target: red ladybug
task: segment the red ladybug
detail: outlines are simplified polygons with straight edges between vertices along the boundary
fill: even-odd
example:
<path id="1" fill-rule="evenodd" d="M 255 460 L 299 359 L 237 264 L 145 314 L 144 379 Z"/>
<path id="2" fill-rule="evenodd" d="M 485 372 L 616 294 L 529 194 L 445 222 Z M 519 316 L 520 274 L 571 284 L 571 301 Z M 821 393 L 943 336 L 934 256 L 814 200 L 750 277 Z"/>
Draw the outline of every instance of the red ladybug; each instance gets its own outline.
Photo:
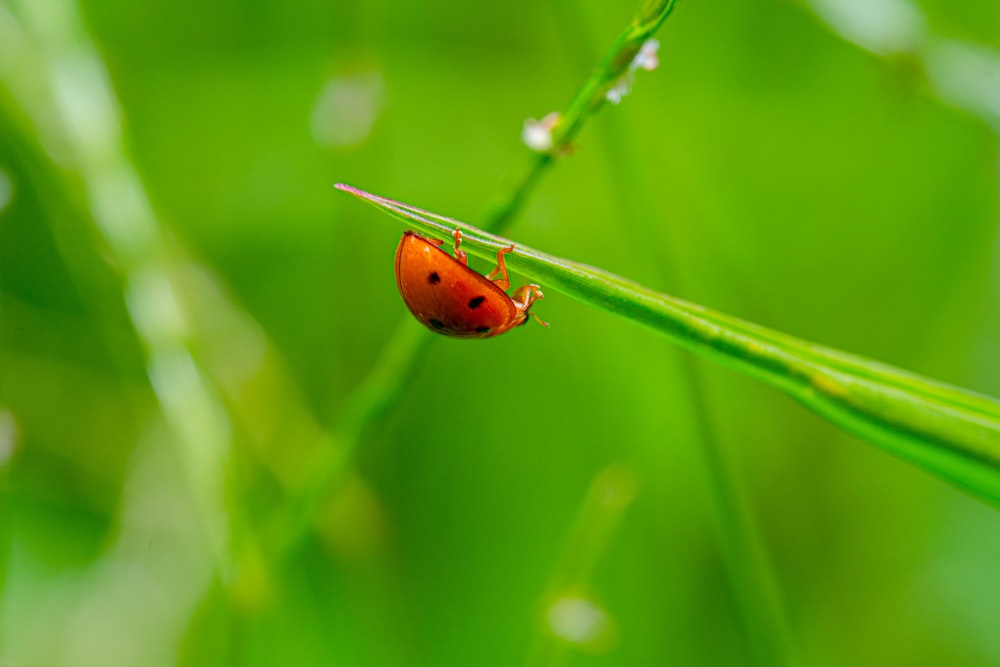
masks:
<path id="1" fill-rule="evenodd" d="M 538 285 L 530 284 L 516 290 L 513 298 L 505 294 L 511 285 L 503 256 L 514 249 L 514 245 L 501 249 L 497 254 L 498 267 L 486 277 L 469 268 L 467 254 L 459 248 L 462 236 L 460 228 L 455 228 L 455 258 L 442 249 L 443 241 L 423 238 L 411 230 L 404 233 L 396 251 L 395 268 L 397 286 L 405 304 L 418 321 L 436 333 L 458 338 L 490 338 L 526 323 L 531 305 L 544 296 Z"/>

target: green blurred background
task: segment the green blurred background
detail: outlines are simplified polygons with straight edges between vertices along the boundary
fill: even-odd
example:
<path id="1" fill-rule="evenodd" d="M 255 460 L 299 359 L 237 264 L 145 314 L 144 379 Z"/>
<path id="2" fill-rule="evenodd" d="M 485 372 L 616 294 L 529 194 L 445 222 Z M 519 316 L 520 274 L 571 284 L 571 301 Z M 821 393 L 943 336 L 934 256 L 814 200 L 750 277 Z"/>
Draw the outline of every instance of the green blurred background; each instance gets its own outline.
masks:
<path id="1" fill-rule="evenodd" d="M 310 492 L 314 470 L 336 467 L 350 433 L 350 401 L 407 315 L 391 272 L 399 223 L 331 189 L 339 180 L 473 223 L 531 161 L 519 137 L 523 120 L 564 107 L 636 9 L 631 0 L 482 3 L 312 0 L 0 0 L 0 665 L 767 665 L 786 641 L 802 665 L 1000 665 L 1000 519 L 994 510 L 835 428 L 772 389 L 697 360 L 700 387 L 687 382 L 680 351 L 652 332 L 552 293 L 535 310 L 552 328 L 532 324 L 489 342 L 435 339 L 329 486 Z M 661 30 L 660 70 L 640 73 L 632 95 L 590 119 L 574 150 L 546 174 L 507 235 L 746 319 L 990 394 L 1000 396 L 1000 3 L 935 0 L 684 0 Z M 707 450 L 719 453 L 732 499 L 756 527 L 780 604 L 777 630 L 749 589 L 755 568 L 740 557 Z"/>

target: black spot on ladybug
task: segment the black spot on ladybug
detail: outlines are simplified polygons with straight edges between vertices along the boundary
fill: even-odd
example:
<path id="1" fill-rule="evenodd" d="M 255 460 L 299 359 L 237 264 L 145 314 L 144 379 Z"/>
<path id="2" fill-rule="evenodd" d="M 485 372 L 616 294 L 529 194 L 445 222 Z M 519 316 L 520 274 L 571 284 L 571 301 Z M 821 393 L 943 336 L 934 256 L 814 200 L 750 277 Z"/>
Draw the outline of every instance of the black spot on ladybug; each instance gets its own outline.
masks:
<path id="1" fill-rule="evenodd" d="M 436 329 L 440 330 L 444 328 L 444 324 L 439 320 L 435 319 L 430 319 L 429 324 Z"/>
<path id="2" fill-rule="evenodd" d="M 479 333 L 486 333 L 490 332 L 491 328 L 487 326 L 481 326 L 475 330 Z"/>
<path id="3" fill-rule="evenodd" d="M 437 272 L 431 272 L 428 277 L 428 282 L 431 284 L 436 284 L 440 282 L 441 278 Z"/>
<path id="4" fill-rule="evenodd" d="M 468 305 L 469 309 L 475 309 L 479 307 L 485 300 L 485 296 L 476 296 L 469 301 Z"/>

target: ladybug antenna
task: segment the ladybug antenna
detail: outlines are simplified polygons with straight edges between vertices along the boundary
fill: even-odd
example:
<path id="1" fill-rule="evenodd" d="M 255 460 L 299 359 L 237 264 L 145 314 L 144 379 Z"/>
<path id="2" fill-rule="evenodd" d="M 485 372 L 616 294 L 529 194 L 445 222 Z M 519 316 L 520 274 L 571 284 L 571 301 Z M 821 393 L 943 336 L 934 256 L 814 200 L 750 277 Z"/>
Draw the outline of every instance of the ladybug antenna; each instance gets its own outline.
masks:
<path id="1" fill-rule="evenodd" d="M 545 321 L 540 318 L 534 313 L 529 311 L 528 314 L 537 322 L 542 326 L 546 328 L 550 326 L 548 322 Z"/>

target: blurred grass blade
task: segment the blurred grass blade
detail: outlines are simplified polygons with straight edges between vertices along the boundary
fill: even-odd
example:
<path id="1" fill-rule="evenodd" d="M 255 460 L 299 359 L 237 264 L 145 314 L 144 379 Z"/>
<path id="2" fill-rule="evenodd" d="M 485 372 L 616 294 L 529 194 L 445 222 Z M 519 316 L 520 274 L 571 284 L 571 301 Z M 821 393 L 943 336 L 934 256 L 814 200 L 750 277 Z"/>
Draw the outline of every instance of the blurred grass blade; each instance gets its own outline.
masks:
<path id="1" fill-rule="evenodd" d="M 594 652 L 606 651 L 616 642 L 614 621 L 593 594 L 593 584 L 599 561 L 606 556 L 622 521 L 639 491 L 639 483 L 631 468 L 620 463 L 613 463 L 600 471 L 593 479 L 574 520 L 565 535 L 543 596 L 540 623 L 525 662 L 527 667 L 542 667 L 570 664 L 570 648 Z"/>
<path id="2" fill-rule="evenodd" d="M 995 504 L 1000 504 L 1000 401 L 938 383 L 887 365 L 820 346 L 655 291 L 605 271 L 519 245 L 507 257 L 508 267 L 541 284 L 545 290 L 556 290 L 664 333 L 685 347 L 718 360 L 781 389 L 831 421 L 865 439 Z M 342 184 L 335 187 L 367 201 L 429 237 L 448 239 L 456 225 L 463 229 L 463 246 L 469 253 L 487 259 L 512 242 L 455 220 Z"/>

